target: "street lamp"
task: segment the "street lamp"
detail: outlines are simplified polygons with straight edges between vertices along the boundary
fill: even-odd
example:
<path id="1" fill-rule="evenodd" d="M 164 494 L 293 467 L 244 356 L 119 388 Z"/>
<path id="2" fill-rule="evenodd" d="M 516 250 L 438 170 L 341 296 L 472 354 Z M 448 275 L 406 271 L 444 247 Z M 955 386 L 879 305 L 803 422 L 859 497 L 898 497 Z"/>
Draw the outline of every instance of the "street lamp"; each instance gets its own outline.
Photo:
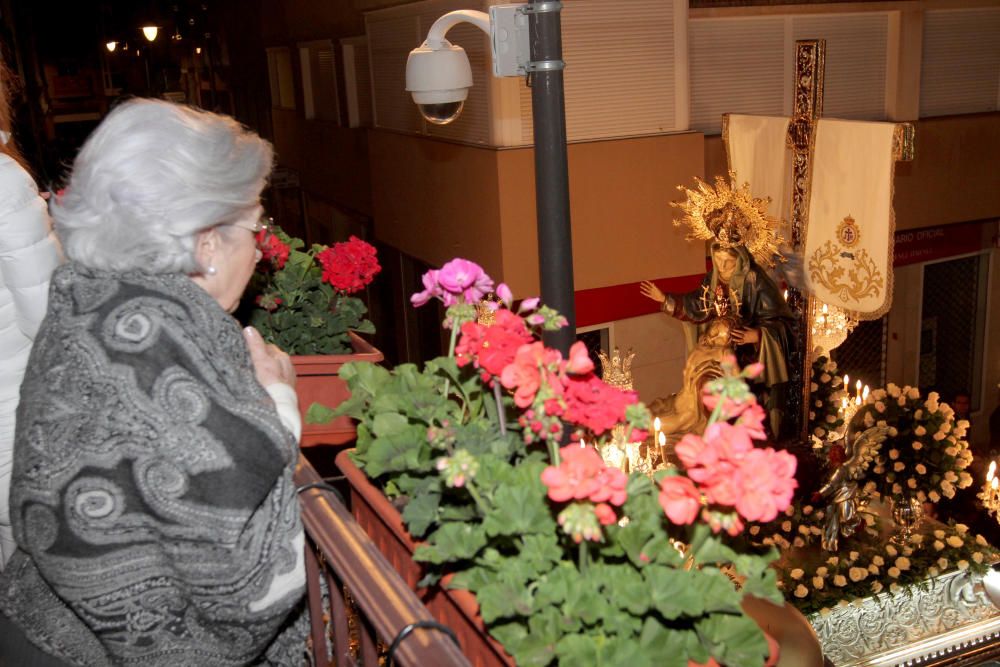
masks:
<path id="1" fill-rule="evenodd" d="M 118 45 L 117 41 L 111 40 L 113 41 L 107 41 L 105 45 L 107 50 L 112 53 L 116 50 Z"/>
<path id="2" fill-rule="evenodd" d="M 563 314 L 569 323 L 561 330 L 543 334 L 545 343 L 566 353 L 575 338 L 575 316 L 572 247 L 569 205 L 560 13 L 562 8 L 561 1 L 534 1 L 524 4 L 491 6 L 488 14 L 471 10 L 448 12 L 433 23 L 425 41 L 409 55 L 406 71 L 406 86 L 425 119 L 434 124 L 447 124 L 459 116 L 472 83 L 471 70 L 465 50 L 444 38 L 450 28 L 461 22 L 471 23 L 490 35 L 493 76 L 531 76 L 534 141 L 536 204 L 541 294 L 543 301 Z"/>
<path id="3" fill-rule="evenodd" d="M 146 25 L 141 28 L 142 32 L 145 37 L 149 42 L 153 42 L 157 38 L 158 32 L 158 27 L 154 25 Z"/>

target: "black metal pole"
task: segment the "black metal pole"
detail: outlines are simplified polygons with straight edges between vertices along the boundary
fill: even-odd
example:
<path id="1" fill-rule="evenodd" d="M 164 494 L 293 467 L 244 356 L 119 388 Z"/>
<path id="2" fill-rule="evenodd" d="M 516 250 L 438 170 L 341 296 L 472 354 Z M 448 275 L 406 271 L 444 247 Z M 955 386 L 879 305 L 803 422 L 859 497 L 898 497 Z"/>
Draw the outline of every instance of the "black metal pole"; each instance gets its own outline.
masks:
<path id="1" fill-rule="evenodd" d="M 537 226 L 541 296 L 543 303 L 556 309 L 568 319 L 568 325 L 559 331 L 544 333 L 545 345 L 561 350 L 565 355 L 575 339 L 576 320 L 575 316 L 572 241 L 570 216 L 562 62 L 560 2 L 534 1 L 528 3 L 531 60 L 534 66 L 531 74 L 533 127 L 534 131 Z"/>

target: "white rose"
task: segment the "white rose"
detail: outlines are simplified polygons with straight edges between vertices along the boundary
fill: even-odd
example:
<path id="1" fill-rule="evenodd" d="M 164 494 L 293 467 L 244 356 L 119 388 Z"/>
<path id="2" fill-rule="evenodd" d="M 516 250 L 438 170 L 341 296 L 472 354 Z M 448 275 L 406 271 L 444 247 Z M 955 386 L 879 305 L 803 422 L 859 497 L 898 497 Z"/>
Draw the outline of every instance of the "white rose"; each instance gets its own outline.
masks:
<path id="1" fill-rule="evenodd" d="M 933 490 L 928 492 L 928 499 L 933 503 L 939 502 L 940 498 L 940 494 Z"/>
<path id="2" fill-rule="evenodd" d="M 805 545 L 805 541 L 800 537 L 795 537 L 792 543 L 794 547 L 799 548 L 804 547 Z"/>
<path id="3" fill-rule="evenodd" d="M 921 463 L 917 463 L 915 467 L 915 471 L 919 474 L 922 475 L 926 474 L 927 470 L 925 465 Z"/>
<path id="4" fill-rule="evenodd" d="M 786 532 L 791 532 L 792 528 L 792 525 L 790 521 L 786 520 L 787 521 L 783 521 L 781 525 L 781 529 Z"/>
<path id="5" fill-rule="evenodd" d="M 944 479 L 950 482 L 954 482 L 958 481 L 958 476 L 953 470 L 949 470 L 944 473 Z"/>
<path id="6" fill-rule="evenodd" d="M 968 561 L 964 560 L 959 560 L 956 564 L 959 570 L 964 570 L 968 569 L 969 565 Z"/>
<path id="7" fill-rule="evenodd" d="M 882 583 L 877 580 L 871 581 L 871 590 L 876 594 L 882 591 L 883 587 Z"/>
<path id="8" fill-rule="evenodd" d="M 938 576 L 939 572 L 938 568 L 934 566 L 930 566 L 929 568 L 928 566 L 928 573 L 933 577 L 934 577 Z"/>
<path id="9" fill-rule="evenodd" d="M 749 528 L 749 530 L 750 534 L 755 536 L 760 532 L 760 528 L 758 525 L 754 525 Z"/>
<path id="10" fill-rule="evenodd" d="M 886 389 L 888 394 L 893 397 L 897 397 L 901 395 L 900 389 L 898 386 L 891 382 L 887 384 Z"/>
<path id="11" fill-rule="evenodd" d="M 947 569 L 949 565 L 948 559 L 944 557 L 940 557 L 937 562 L 938 567 L 943 571 Z"/>
<path id="12" fill-rule="evenodd" d="M 892 493 L 896 495 L 900 495 L 902 493 L 902 489 L 901 485 L 897 483 L 893 483 L 892 488 Z"/>
<path id="13" fill-rule="evenodd" d="M 830 414 L 825 417 L 825 421 L 830 424 L 835 423 L 838 419 L 836 415 Z"/>
<path id="14" fill-rule="evenodd" d="M 818 384 L 814 382 L 810 382 L 810 391 L 815 393 L 818 389 Z"/>
<path id="15" fill-rule="evenodd" d="M 895 562 L 895 566 L 900 570 L 904 571 L 910 569 L 910 562 L 908 558 L 904 557 L 898 557 Z"/>
<path id="16" fill-rule="evenodd" d="M 813 507 L 810 505 L 806 505 L 802 507 L 802 513 L 807 516 L 811 514 L 813 511 Z"/>
<path id="17" fill-rule="evenodd" d="M 918 436 L 922 436 L 926 434 L 926 430 L 922 425 L 918 425 L 914 430 L 914 434 Z"/>
<path id="18" fill-rule="evenodd" d="M 888 568 L 887 572 L 890 577 L 894 578 L 898 578 L 900 574 L 899 568 L 893 566 Z"/>
<path id="19" fill-rule="evenodd" d="M 801 579 L 804 575 L 804 571 L 800 568 L 796 568 L 791 570 L 789 575 L 792 579 L 797 580 Z"/>
<path id="20" fill-rule="evenodd" d="M 982 553 L 977 551 L 972 554 L 972 558 L 977 564 L 982 563 L 984 558 Z"/>
<path id="21" fill-rule="evenodd" d="M 794 593 L 795 597 L 800 598 L 804 598 L 808 596 L 809 592 L 807 588 L 804 585 L 800 584 L 795 588 Z"/>
<path id="22" fill-rule="evenodd" d="M 874 563 L 869 565 L 868 570 L 871 574 L 876 575 L 878 575 L 880 571 L 878 565 L 877 567 Z"/>
<path id="23" fill-rule="evenodd" d="M 901 407 L 905 407 L 907 402 L 906 397 L 902 396 L 899 396 L 896 401 L 898 406 Z"/>
<path id="24" fill-rule="evenodd" d="M 826 577 L 828 573 L 828 568 L 825 566 L 821 566 L 816 569 L 816 575 L 820 576 L 821 577 Z"/>
<path id="25" fill-rule="evenodd" d="M 946 542 L 948 545 L 954 548 L 959 548 L 963 546 L 964 542 L 958 535 L 951 535 L 947 537 Z"/>
<path id="26" fill-rule="evenodd" d="M 912 444 L 912 448 L 915 450 L 920 450 L 924 447 L 922 443 L 918 441 L 914 441 Z"/>
<path id="27" fill-rule="evenodd" d="M 875 406 L 876 410 L 880 413 L 884 413 L 886 409 L 886 408 L 885 404 L 881 401 L 876 401 Z"/>
<path id="28" fill-rule="evenodd" d="M 849 558 L 851 562 L 856 561 L 859 557 L 859 552 L 855 551 L 850 551 L 849 554 Z"/>
<path id="29" fill-rule="evenodd" d="M 922 490 L 918 490 L 917 495 L 917 497 L 918 501 L 922 503 L 926 501 L 927 497 L 926 493 Z"/>
<path id="30" fill-rule="evenodd" d="M 893 545 L 889 544 L 890 545 L 886 545 L 886 552 L 889 556 L 896 557 L 898 552 L 897 551 Z"/>
<path id="31" fill-rule="evenodd" d="M 879 555 L 875 555 L 872 559 L 872 561 L 875 565 L 880 567 L 884 565 L 884 559 Z"/>
<path id="32" fill-rule="evenodd" d="M 825 585 L 824 579 L 819 576 L 815 576 L 812 580 L 813 588 L 817 590 L 822 590 Z"/>
<path id="33" fill-rule="evenodd" d="M 919 389 L 915 387 L 906 387 L 905 390 L 908 398 L 912 400 L 917 400 L 920 396 Z"/>
<path id="34" fill-rule="evenodd" d="M 847 583 L 847 579 L 843 575 L 839 574 L 834 576 L 833 581 L 834 585 L 838 587 L 844 587 Z"/>
<path id="35" fill-rule="evenodd" d="M 907 487 L 911 489 L 915 489 L 917 485 L 917 481 L 913 478 L 909 478 L 907 481 Z"/>
<path id="36" fill-rule="evenodd" d="M 869 572 L 864 568 L 858 567 L 851 567 L 849 570 L 849 578 L 854 582 L 858 582 L 866 578 Z"/>
<path id="37" fill-rule="evenodd" d="M 899 457 L 899 451 L 896 449 L 890 449 L 888 453 L 889 459 L 894 460 L 898 459 Z"/>
<path id="38" fill-rule="evenodd" d="M 954 527 L 957 534 L 963 536 L 967 534 L 969 529 L 967 525 L 962 523 L 956 523 Z"/>
<path id="39" fill-rule="evenodd" d="M 959 488 L 967 488 L 972 485 L 973 481 L 972 477 L 969 473 L 962 471 L 959 476 Z"/>
<path id="40" fill-rule="evenodd" d="M 892 584 L 891 582 L 889 589 L 891 594 L 892 593 L 896 593 L 902 589 L 902 588 L 898 583 L 894 582 Z"/>
<path id="41" fill-rule="evenodd" d="M 810 534 L 816 536 L 820 535 L 821 533 L 821 529 L 817 526 L 810 526 Z"/>
<path id="42" fill-rule="evenodd" d="M 977 534 L 975 540 L 977 545 L 984 546 L 988 546 L 988 542 L 987 541 L 981 534 Z"/>
<path id="43" fill-rule="evenodd" d="M 933 434 L 932 439 L 936 441 L 940 441 L 945 438 L 945 434 L 939 431 Z M 955 456 L 956 451 L 951 451 L 953 452 L 948 452 L 950 456 Z M 947 448 L 953 450 L 955 448 Z"/>
<path id="44" fill-rule="evenodd" d="M 901 461 L 896 461 L 893 466 L 893 470 L 896 472 L 900 472 L 904 470 L 905 470 L 905 465 L 906 464 Z"/>

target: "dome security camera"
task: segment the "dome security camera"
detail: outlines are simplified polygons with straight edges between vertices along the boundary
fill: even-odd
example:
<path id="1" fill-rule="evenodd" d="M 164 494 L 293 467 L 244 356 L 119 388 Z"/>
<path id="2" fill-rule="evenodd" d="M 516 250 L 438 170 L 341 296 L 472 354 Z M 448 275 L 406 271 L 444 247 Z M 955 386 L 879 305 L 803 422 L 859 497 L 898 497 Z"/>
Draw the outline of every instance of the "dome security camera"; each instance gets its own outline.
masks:
<path id="1" fill-rule="evenodd" d="M 465 50 L 443 39 L 436 47 L 429 46 L 429 40 L 410 52 L 406 67 L 406 86 L 424 119 L 435 125 L 443 125 L 452 122 L 461 114 L 469 89 L 473 84 L 471 68 Z"/>

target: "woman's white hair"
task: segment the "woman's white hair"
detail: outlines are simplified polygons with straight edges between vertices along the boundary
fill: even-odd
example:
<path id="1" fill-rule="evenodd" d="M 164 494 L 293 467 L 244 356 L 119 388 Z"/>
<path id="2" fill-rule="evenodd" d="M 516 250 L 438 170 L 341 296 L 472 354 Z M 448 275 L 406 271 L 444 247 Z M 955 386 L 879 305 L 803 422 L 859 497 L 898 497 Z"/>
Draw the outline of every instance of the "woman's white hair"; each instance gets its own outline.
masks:
<path id="1" fill-rule="evenodd" d="M 199 272 L 194 252 L 197 232 L 237 220 L 255 208 L 272 167 L 273 151 L 270 144 L 229 117 L 155 99 L 135 99 L 117 106 L 88 138 L 75 160 L 67 190 L 52 205 L 53 221 L 67 258 L 90 268 L 113 271 L 143 270 L 150 273 Z"/>

